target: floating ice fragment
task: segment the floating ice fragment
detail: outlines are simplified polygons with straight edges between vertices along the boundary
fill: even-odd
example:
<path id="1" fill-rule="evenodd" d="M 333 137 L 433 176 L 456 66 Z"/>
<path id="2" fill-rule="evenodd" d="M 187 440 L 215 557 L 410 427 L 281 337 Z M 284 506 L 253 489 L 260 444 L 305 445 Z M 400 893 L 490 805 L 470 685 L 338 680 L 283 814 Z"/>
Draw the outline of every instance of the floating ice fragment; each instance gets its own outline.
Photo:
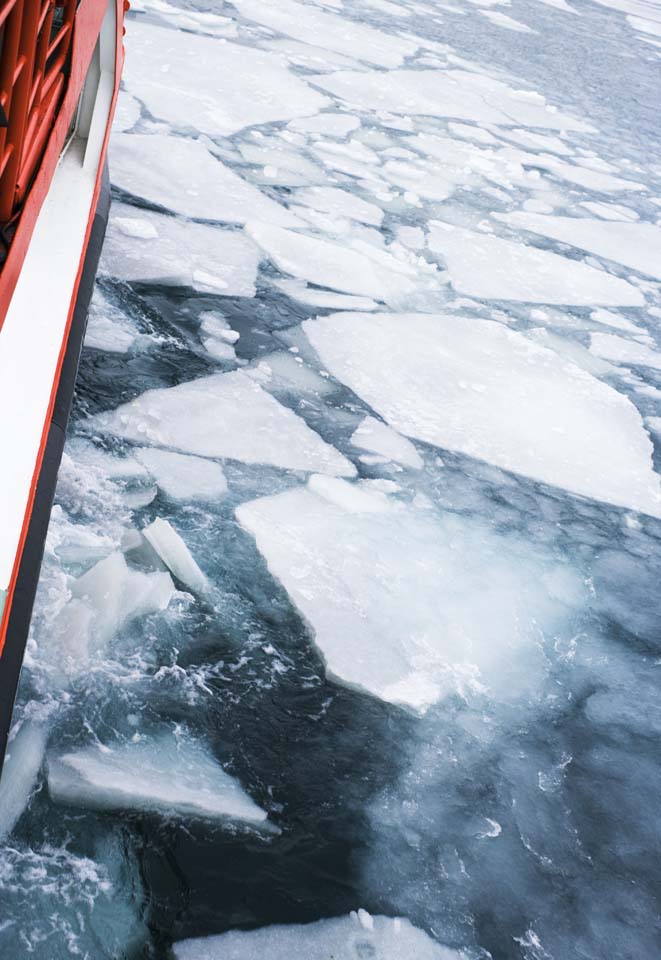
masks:
<path id="1" fill-rule="evenodd" d="M 370 314 L 338 314 L 304 322 L 305 333 L 328 369 L 384 417 L 393 428 L 409 436 L 472 456 L 585 496 L 661 516 L 661 490 L 651 462 L 652 448 L 639 414 L 627 398 L 566 359 L 496 322 L 458 316 Z"/>
<path id="2" fill-rule="evenodd" d="M 124 82 L 128 90 L 143 101 L 153 116 L 180 128 L 214 136 L 228 136 L 247 126 L 314 114 L 328 104 L 328 100 L 287 69 L 286 63 L 276 55 L 247 46 L 133 21 L 127 31 L 127 54 Z M 195 62 L 195 82 L 191 81 L 190 66 Z"/>
<path id="3" fill-rule="evenodd" d="M 136 209 L 118 202 L 113 207 L 100 264 L 100 272 L 127 281 L 140 281 L 192 287 L 200 292 L 211 292 L 229 296 L 255 296 L 255 283 L 260 256 L 258 249 L 242 232 L 221 230 L 217 227 L 190 222 L 150 211 L 140 211 L 140 219 L 135 219 Z"/>
<path id="4" fill-rule="evenodd" d="M 431 221 L 428 243 L 430 251 L 443 255 L 453 285 L 458 292 L 479 298 L 593 306 L 604 305 L 643 306 L 644 298 L 640 291 L 624 280 L 554 253 L 491 235 L 448 225 L 439 221 Z"/>
<path id="5" fill-rule="evenodd" d="M 377 309 L 378 305 L 375 301 L 369 298 L 336 293 L 309 287 L 305 282 L 294 279 L 279 279 L 273 281 L 273 285 L 291 298 L 312 306 L 337 309 L 354 309 L 363 311 Z"/>
<path id="6" fill-rule="evenodd" d="M 363 923 L 356 912 L 346 917 L 327 919 L 304 925 L 284 925 L 270 926 L 250 931 L 230 931 L 221 935 L 181 941 L 173 946 L 174 960 L 310 960 L 314 957 L 323 960 L 356 960 L 360 958 L 375 960 L 462 960 L 462 954 L 434 942 L 426 933 L 412 925 L 408 919 L 392 918 L 381 916 L 370 917 L 371 925 Z"/>
<path id="7" fill-rule="evenodd" d="M 18 732 L 8 744 L 6 757 L 0 779 L 0 842 L 9 835 L 27 807 L 41 767 L 49 733 L 49 725 L 44 721 L 25 719 Z"/>
<path id="8" fill-rule="evenodd" d="M 246 232 L 281 270 L 301 279 L 335 290 L 388 302 L 397 301 L 420 288 L 420 283 L 416 269 L 409 263 L 397 259 L 384 251 L 363 243 L 360 248 L 337 244 L 301 233 L 255 222 L 247 225 Z"/>
<path id="9" fill-rule="evenodd" d="M 424 466 L 424 462 L 411 442 L 382 422 L 368 415 L 361 423 L 351 437 L 351 443 L 358 448 L 382 455 L 388 459 L 414 469 L 420 469 Z"/>
<path id="10" fill-rule="evenodd" d="M 375 226 L 380 226 L 383 220 L 383 212 L 380 207 L 365 201 L 356 195 L 338 188 L 328 187 L 312 187 L 298 190 L 295 195 L 296 202 L 306 205 L 323 212 L 346 217 L 353 220 Z"/>
<path id="11" fill-rule="evenodd" d="M 661 227 L 648 223 L 594 220 L 585 218 L 544 216 L 527 213 L 494 214 L 495 218 L 513 226 L 564 242 L 604 258 L 615 261 L 661 281 Z"/>
<path id="12" fill-rule="evenodd" d="M 584 122 L 550 108 L 542 96 L 526 91 L 516 90 L 499 80 L 464 70 L 401 70 L 368 73 L 339 71 L 329 76 L 321 75 L 310 78 L 315 85 L 366 110 L 387 111 L 395 114 L 445 117 L 510 126 L 516 124 L 560 130 L 588 131 L 592 129 Z"/>
<path id="13" fill-rule="evenodd" d="M 111 163 L 113 183 L 122 190 L 187 217 L 241 224 L 256 218 L 283 226 L 299 226 L 301 221 L 232 171 L 213 155 L 201 141 L 162 134 L 120 134 L 113 137 L 111 145 Z M 181 170 L 186 170 L 186 178 L 181 177 Z"/>
<path id="14" fill-rule="evenodd" d="M 209 582 L 190 552 L 185 542 L 168 521 L 159 517 L 142 531 L 143 535 L 172 574 L 178 580 L 195 593 L 202 595 L 207 594 L 210 588 Z"/>
<path id="15" fill-rule="evenodd" d="M 293 130 L 332 137 L 343 138 L 361 126 L 360 118 L 350 114 L 333 112 L 322 112 L 316 116 L 293 120 L 287 126 Z"/>
<path id="16" fill-rule="evenodd" d="M 229 820 L 266 827 L 267 814 L 248 796 L 235 778 L 226 773 L 205 744 L 196 740 L 187 732 L 174 733 L 169 731 L 152 735 L 138 735 L 130 741 L 104 746 L 97 744 L 48 758 L 48 785 L 50 794 L 56 802 L 91 809 L 107 810 L 120 809 L 153 810 L 161 813 Z"/>
<path id="17" fill-rule="evenodd" d="M 277 4 L 260 0 L 236 0 L 235 5 L 243 16 L 298 40 L 384 67 L 395 67 L 401 64 L 404 58 L 416 53 L 417 44 L 399 37 L 387 34 L 356 20 L 351 20 L 318 10 L 311 6 L 290 0 L 278 0 Z"/>
<path id="18" fill-rule="evenodd" d="M 86 347 L 114 353 L 127 353 L 134 345 L 138 339 L 138 333 L 122 310 L 109 302 L 103 295 L 97 285 L 90 306 L 84 343 Z"/>
<path id="19" fill-rule="evenodd" d="M 528 33 L 537 33 L 533 30 L 530 27 L 498 11 L 480 10 L 481 14 L 491 21 L 494 25 L 511 30 L 515 32 Z"/>
<path id="20" fill-rule="evenodd" d="M 278 467 L 352 476 L 356 471 L 351 463 L 307 426 L 303 420 L 268 394 L 244 371 L 235 371 L 227 374 L 216 374 L 170 388 L 151 390 L 113 411 L 96 415 L 86 422 L 91 429 L 106 432 L 141 444 L 148 443 L 203 457 L 235 459 L 249 463 L 267 463 Z"/>
<path id="21" fill-rule="evenodd" d="M 424 511 L 389 498 L 382 491 L 332 478 L 312 478 L 308 486 L 240 505 L 236 514 L 241 525 L 254 536 L 273 576 L 281 582 L 311 628 L 331 677 L 383 699 L 424 713 L 431 704 L 455 691 L 467 697 L 487 686 L 496 697 L 507 697 L 536 683 L 543 665 L 538 632 L 559 628 L 565 609 L 545 586 L 544 575 L 552 572 L 556 565 L 514 540 L 496 537 L 486 525 L 454 515 L 439 515 L 432 507 Z M 480 603 L 471 602 L 478 590 Z"/>
<path id="22" fill-rule="evenodd" d="M 661 353 L 639 343 L 611 334 L 595 332 L 591 336 L 590 349 L 592 353 L 607 360 L 620 364 L 647 367 L 661 371 Z"/>

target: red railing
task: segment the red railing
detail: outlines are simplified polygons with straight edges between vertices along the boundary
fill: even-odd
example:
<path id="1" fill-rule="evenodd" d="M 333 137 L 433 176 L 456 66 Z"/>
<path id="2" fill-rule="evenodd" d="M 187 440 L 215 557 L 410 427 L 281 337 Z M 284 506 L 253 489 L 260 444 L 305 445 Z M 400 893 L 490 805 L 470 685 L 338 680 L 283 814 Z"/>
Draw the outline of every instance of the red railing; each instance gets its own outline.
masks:
<path id="1" fill-rule="evenodd" d="M 40 161 L 64 91 L 77 0 L 0 0 L 0 106 L 7 126 L 0 127 L 0 224 L 8 224 L 19 211 Z"/>

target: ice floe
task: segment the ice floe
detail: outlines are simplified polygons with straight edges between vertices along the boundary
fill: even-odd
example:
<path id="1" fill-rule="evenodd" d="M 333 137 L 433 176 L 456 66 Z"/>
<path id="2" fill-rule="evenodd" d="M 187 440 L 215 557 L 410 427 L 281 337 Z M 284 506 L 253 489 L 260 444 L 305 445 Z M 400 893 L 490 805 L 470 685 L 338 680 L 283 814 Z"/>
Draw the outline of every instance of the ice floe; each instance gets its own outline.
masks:
<path id="1" fill-rule="evenodd" d="M 328 104 L 328 100 L 287 69 L 286 63 L 275 54 L 246 46 L 132 21 L 127 32 L 127 58 L 124 81 L 129 92 L 135 94 L 147 107 L 153 116 L 187 131 L 192 129 L 213 136 L 226 136 L 248 126 L 314 114 Z M 196 83 L 191 83 L 191 62 L 195 63 Z"/>
<path id="2" fill-rule="evenodd" d="M 117 203 L 113 206 L 100 266 L 100 273 L 132 281 L 141 281 L 192 287 L 198 291 L 231 296 L 253 297 L 255 293 L 255 283 L 260 256 L 258 248 L 240 231 L 224 231 L 217 227 L 186 221 L 178 218 Z"/>
<path id="3" fill-rule="evenodd" d="M 431 221 L 428 243 L 430 251 L 441 254 L 447 266 L 453 286 L 459 293 L 482 298 L 586 306 L 643 306 L 644 298 L 640 291 L 624 280 L 555 253 L 489 234 L 452 226 L 438 221 Z"/>
<path id="4" fill-rule="evenodd" d="M 339 314 L 304 322 L 305 333 L 328 369 L 382 415 L 393 428 L 406 435 L 480 459 L 582 495 L 661 516 L 661 489 L 651 461 L 651 446 L 637 410 L 627 398 L 556 353 L 495 322 L 459 316 L 374 314 Z"/>
<path id="5" fill-rule="evenodd" d="M 255 538 L 273 576 L 279 580 L 311 627 L 329 674 L 345 684 L 365 690 L 382 699 L 423 712 L 433 703 L 452 692 L 467 694 L 488 687 L 499 696 L 506 696 L 523 681 L 523 672 L 534 663 L 539 667 L 538 631 L 562 618 L 554 601 L 548 599 L 544 582 L 556 567 L 547 566 L 526 547 L 495 536 L 479 523 L 398 502 L 367 486 L 329 477 L 312 478 L 308 486 L 240 505 L 236 513 L 239 521 Z M 474 590 L 479 590 L 480 605 L 469 602 Z"/>
<path id="6" fill-rule="evenodd" d="M 421 275 L 419 266 L 407 260 L 401 260 L 384 250 L 363 242 L 355 241 L 350 245 L 335 243 L 297 232 L 262 223 L 247 224 L 246 233 L 282 271 L 309 282 L 341 292 L 368 297 L 383 302 L 397 303 L 403 298 L 424 288 L 434 289 L 435 279 L 429 267 Z"/>
<path id="7" fill-rule="evenodd" d="M 414 469 L 421 469 L 424 464 L 422 459 L 412 443 L 382 422 L 371 416 L 367 416 L 351 436 L 351 443 L 359 448 Z"/>
<path id="8" fill-rule="evenodd" d="M 371 960 L 461 960 L 462 955 L 433 941 L 429 935 L 414 926 L 406 919 L 372 916 L 362 909 L 345 917 L 326 919 L 303 925 L 275 925 L 249 931 L 230 931 L 220 935 L 184 940 L 173 945 L 174 960 L 310 960 L 314 957 L 319 960 Z"/>
<path id="9" fill-rule="evenodd" d="M 226 374 L 216 374 L 169 388 L 151 390 L 113 411 L 96 415 L 87 422 L 90 429 L 108 433 L 142 444 L 146 443 L 204 457 L 234 459 L 250 463 L 270 464 L 283 468 L 351 475 L 356 471 L 353 465 L 335 449 L 327 444 L 299 417 L 268 394 L 244 371 L 236 371 Z"/>
<path id="10" fill-rule="evenodd" d="M 51 796 L 59 803 L 99 810 L 129 809 L 216 819 L 224 819 L 256 825 L 265 825 L 267 814 L 247 794 L 236 779 L 228 774 L 203 742 L 196 740 L 188 731 L 179 729 L 152 734 L 138 734 L 131 740 L 108 745 L 98 743 L 66 753 L 48 756 L 48 786 Z"/>
<path id="11" fill-rule="evenodd" d="M 29 719 L 24 720 L 20 728 L 8 745 L 7 752 L 0 778 L 0 841 L 4 840 L 12 831 L 28 804 L 40 771 L 50 730 L 49 724 L 43 720 Z"/>
<path id="12" fill-rule="evenodd" d="M 85 336 L 85 346 L 113 353 L 127 353 L 135 344 L 139 337 L 135 328 L 120 308 L 109 302 L 97 285 L 90 305 Z"/>
<path id="13" fill-rule="evenodd" d="M 647 222 L 631 222 L 595 220 L 585 218 L 544 216 L 521 212 L 506 214 L 494 214 L 495 218 L 515 227 L 563 242 L 616 262 L 661 281 L 661 227 Z"/>
<path id="14" fill-rule="evenodd" d="M 228 489 L 226 479 L 221 466 L 213 461 L 202 458 L 149 447 L 145 447 L 132 450 L 134 456 L 152 475 L 160 489 L 171 499 L 177 501 L 214 501 L 225 495 Z"/>
<path id="15" fill-rule="evenodd" d="M 295 39 L 383 67 L 396 67 L 417 51 L 417 44 L 394 35 L 387 34 L 364 23 L 324 12 L 309 5 L 291 0 L 278 0 L 277 4 L 260 0 L 236 0 L 235 5 L 243 16 Z"/>
<path id="16" fill-rule="evenodd" d="M 383 220 L 383 212 L 381 208 L 360 198 L 354 194 L 338 188 L 328 187 L 312 187 L 298 190 L 295 195 L 295 201 L 322 212 L 344 217 L 373 226 L 380 226 Z"/>
<path id="17" fill-rule="evenodd" d="M 591 129 L 587 124 L 550 107 L 541 95 L 528 91 L 517 90 L 500 81 L 483 75 L 462 70 L 410 70 L 403 69 L 384 72 L 362 72 L 339 71 L 329 76 L 320 75 L 312 78 L 315 85 L 363 109 L 380 111 L 385 110 L 395 114 L 446 117 L 509 126 L 522 124 L 528 126 L 559 130 L 576 130 L 583 131 Z"/>
<path id="18" fill-rule="evenodd" d="M 596 355 L 618 364 L 647 367 L 661 371 L 661 352 L 656 351 L 643 344 L 611 334 L 597 332 L 591 334 L 590 350 Z"/>
<path id="19" fill-rule="evenodd" d="M 284 208 L 240 177 L 212 155 L 208 148 L 199 140 L 160 134 L 118 134 L 113 138 L 111 146 L 111 163 L 113 183 L 122 190 L 177 213 L 193 218 L 243 224 L 252 219 L 263 219 L 281 226 L 296 226 L 302 223 Z M 186 178 L 182 178 L 181 170 L 187 170 Z"/>
<path id="20" fill-rule="evenodd" d="M 174 577 L 195 593 L 203 595 L 209 593 L 210 587 L 209 582 L 190 552 L 185 542 L 168 521 L 158 517 L 148 526 L 143 529 L 142 534 Z"/>

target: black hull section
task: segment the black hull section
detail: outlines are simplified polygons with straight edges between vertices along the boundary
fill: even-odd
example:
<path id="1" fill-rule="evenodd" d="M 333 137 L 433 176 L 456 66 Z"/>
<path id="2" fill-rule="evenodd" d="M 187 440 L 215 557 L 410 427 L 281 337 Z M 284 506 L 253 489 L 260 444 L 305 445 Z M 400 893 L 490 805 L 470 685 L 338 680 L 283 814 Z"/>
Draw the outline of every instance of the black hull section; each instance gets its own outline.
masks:
<path id="1" fill-rule="evenodd" d="M 87 324 L 87 317 L 108 220 L 110 204 L 110 187 L 107 166 L 104 170 L 100 195 L 87 249 L 48 436 L 38 481 L 35 500 L 10 611 L 4 648 L 0 661 L 0 772 L 3 764 L 15 698 L 27 640 L 59 470 L 74 393 L 80 357 Z"/>

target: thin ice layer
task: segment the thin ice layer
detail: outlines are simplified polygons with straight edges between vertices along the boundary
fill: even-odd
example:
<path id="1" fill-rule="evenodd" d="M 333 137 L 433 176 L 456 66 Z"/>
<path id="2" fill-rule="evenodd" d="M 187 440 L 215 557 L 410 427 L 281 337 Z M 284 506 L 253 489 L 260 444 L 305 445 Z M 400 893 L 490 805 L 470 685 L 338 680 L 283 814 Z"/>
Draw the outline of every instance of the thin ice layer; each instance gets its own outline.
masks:
<path id="1" fill-rule="evenodd" d="M 278 467 L 353 476 L 354 466 L 309 428 L 303 420 L 268 394 L 252 378 L 241 370 L 225 374 L 216 374 L 169 388 L 151 390 L 113 411 L 99 414 L 89 420 L 87 425 L 94 430 L 112 434 L 134 442 L 145 443 L 203 457 L 235 459 L 249 463 L 271 464 Z"/>
<path id="2" fill-rule="evenodd" d="M 135 94 L 147 107 L 153 116 L 185 130 L 193 129 L 211 136 L 228 136 L 248 126 L 315 114 L 329 104 L 328 100 L 287 69 L 285 61 L 272 53 L 233 43 L 143 23 L 133 20 L 127 35 L 127 57 L 124 81 L 129 92 Z M 195 64 L 194 83 L 191 76 L 191 63 Z"/>
<path id="3" fill-rule="evenodd" d="M 273 576 L 278 579 L 309 624 L 331 677 L 387 701 L 424 712 L 430 705 L 453 692 L 466 693 L 489 688 L 496 697 L 506 697 L 540 669 L 539 630 L 554 629 L 563 614 L 556 597 L 548 596 L 544 578 L 556 576 L 559 570 L 516 542 L 494 536 L 485 525 L 393 501 L 367 486 L 327 477 L 313 477 L 308 486 L 240 505 L 236 513 L 239 523 L 254 536 Z M 579 587 L 567 570 L 561 576 L 571 597 Z"/>
<path id="4" fill-rule="evenodd" d="M 100 264 L 100 273 L 129 281 L 139 281 L 193 287 L 196 291 L 231 296 L 253 297 L 260 256 L 258 248 L 240 231 L 224 231 L 217 227 L 192 222 L 116 202 L 113 206 Z"/>
<path id="5" fill-rule="evenodd" d="M 421 469 L 424 463 L 414 446 L 409 440 L 399 434 L 386 424 L 371 416 L 366 416 L 354 433 L 351 438 L 352 445 L 414 469 Z"/>
<path id="6" fill-rule="evenodd" d="M 542 95 L 528 91 L 517 90 L 498 80 L 483 75 L 462 70 L 410 70 L 402 69 L 385 72 L 368 72 L 338 71 L 328 76 L 318 75 L 312 78 L 315 85 L 362 109 L 389 112 L 406 116 L 415 115 L 460 119 L 511 126 L 517 124 L 559 130 L 589 130 L 588 125 L 549 106 Z"/>
<path id="7" fill-rule="evenodd" d="M 181 941 L 173 946 L 174 960 L 314 960 L 406 960 L 460 960 L 461 954 L 434 942 L 427 934 L 415 927 L 406 919 L 371 916 L 362 909 L 346 917 L 327 919 L 304 925 L 274 925 L 250 931 L 230 931 L 221 935 Z"/>
<path id="8" fill-rule="evenodd" d="M 226 480 L 222 467 L 218 464 L 206 459 L 153 448 L 143 447 L 133 451 L 135 457 L 152 475 L 160 489 L 171 499 L 181 501 L 199 500 L 204 501 L 214 501 L 225 495 L 228 489 Z"/>
<path id="9" fill-rule="evenodd" d="M 225 772 L 206 745 L 186 733 L 166 731 L 153 735 L 138 735 L 132 740 L 105 746 L 98 743 L 63 754 L 50 756 L 48 760 L 48 785 L 51 796 L 57 802 L 90 809 L 108 810 L 121 809 L 148 810 L 217 819 L 227 818 L 252 824 L 263 824 L 268 816 L 245 792 L 237 780 Z"/>
<path id="10" fill-rule="evenodd" d="M 616 262 L 661 281 L 661 227 L 647 222 L 630 222 L 595 220 L 582 218 L 545 216 L 522 212 L 506 214 L 494 214 L 496 218 L 512 226 L 563 242 Z"/>
<path id="11" fill-rule="evenodd" d="M 457 316 L 369 314 L 339 314 L 304 322 L 305 332 L 328 369 L 373 407 L 398 431 L 444 448 L 448 448 L 585 496 L 661 516 L 659 480 L 652 468 L 652 447 L 636 409 L 626 397 L 558 354 L 495 322 Z"/>
<path id="12" fill-rule="evenodd" d="M 275 3 L 258 0 L 236 0 L 235 5 L 243 16 L 300 41 L 384 67 L 398 67 L 404 59 L 416 52 L 418 45 L 410 40 L 385 33 L 357 20 L 350 20 L 292 0 L 279 0 Z"/>
<path id="13" fill-rule="evenodd" d="M 457 227 L 438 221 L 431 221 L 428 243 L 429 250 L 442 256 L 447 266 L 453 286 L 460 293 L 481 298 L 582 306 L 643 306 L 644 298 L 640 291 L 620 278 L 551 252 L 488 234 Z"/>
<path id="14" fill-rule="evenodd" d="M 232 223 L 245 224 L 248 220 L 257 218 L 283 226 L 296 226 L 302 224 L 295 216 L 233 172 L 212 154 L 200 140 L 169 136 L 164 134 L 118 134 L 113 137 L 110 150 L 110 163 L 113 183 L 123 191 L 188 217 Z"/>

